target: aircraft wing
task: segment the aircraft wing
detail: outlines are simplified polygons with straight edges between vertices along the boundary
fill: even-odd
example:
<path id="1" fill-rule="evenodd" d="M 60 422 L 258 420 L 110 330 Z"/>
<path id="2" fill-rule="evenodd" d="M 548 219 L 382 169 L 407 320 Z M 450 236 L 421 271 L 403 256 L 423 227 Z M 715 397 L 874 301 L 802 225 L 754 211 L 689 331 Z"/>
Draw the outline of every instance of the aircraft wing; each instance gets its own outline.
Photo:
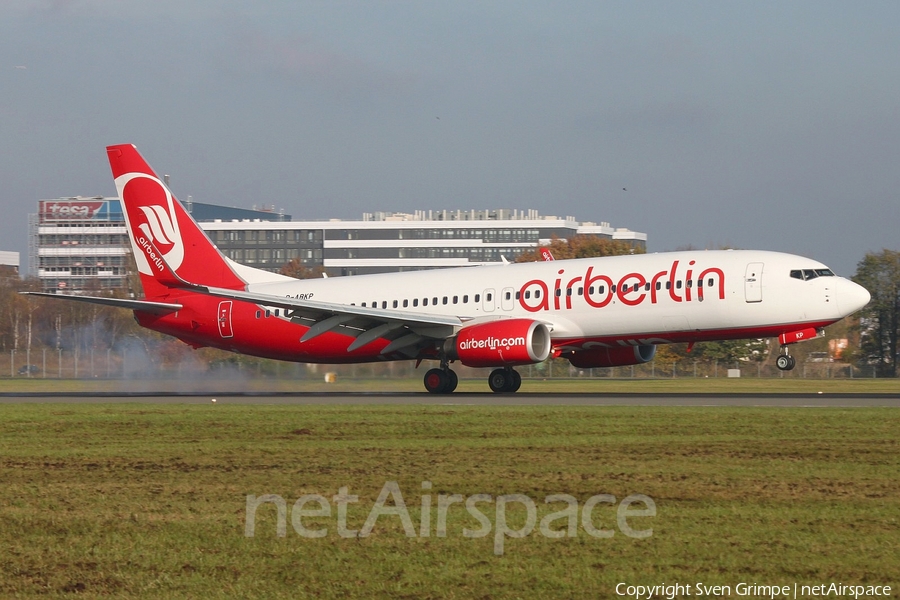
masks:
<path id="1" fill-rule="evenodd" d="M 338 314 L 382 320 L 401 321 L 411 324 L 432 325 L 461 326 L 463 321 L 458 317 L 384 309 L 372 308 L 305 300 L 273 295 L 202 286 L 191 286 L 197 291 L 213 296 L 251 302 L 261 305 L 282 308 L 291 312 L 293 316 L 315 319 L 325 314 Z"/>
<path id="2" fill-rule="evenodd" d="M 106 297 L 66 295 L 44 292 L 20 292 L 24 295 L 42 296 L 57 299 L 69 300 L 95 304 L 105 305 L 158 314 L 166 314 L 178 311 L 183 308 L 183 305 L 175 303 L 168 303 L 144 300 L 123 299 Z"/>
<path id="3" fill-rule="evenodd" d="M 380 338 L 389 340 L 389 344 L 382 350 L 382 354 L 400 351 L 410 352 L 426 339 L 443 339 L 451 336 L 463 325 L 463 320 L 458 317 L 347 305 L 305 300 L 281 296 L 194 285 L 190 289 L 213 296 L 249 302 L 267 307 L 282 308 L 290 319 L 309 328 L 299 341 L 306 342 L 331 330 L 357 338 L 348 346 L 350 352 Z"/>

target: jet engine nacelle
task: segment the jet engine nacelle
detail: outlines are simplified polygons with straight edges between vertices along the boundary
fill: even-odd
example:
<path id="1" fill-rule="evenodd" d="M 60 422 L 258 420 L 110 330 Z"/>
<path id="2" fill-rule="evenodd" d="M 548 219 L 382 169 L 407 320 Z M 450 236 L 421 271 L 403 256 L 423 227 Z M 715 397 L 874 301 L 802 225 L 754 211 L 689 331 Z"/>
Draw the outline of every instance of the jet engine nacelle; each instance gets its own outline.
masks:
<path id="1" fill-rule="evenodd" d="M 458 359 L 463 365 L 471 367 L 503 367 L 538 363 L 547 359 L 551 349 L 551 339 L 549 329 L 545 324 L 529 319 L 501 319 L 462 328 L 455 338 L 448 339 L 445 343 L 444 350 L 449 359 Z"/>
<path id="2" fill-rule="evenodd" d="M 606 348 L 595 348 L 584 350 L 573 351 L 567 358 L 574 367 L 582 368 L 625 366 L 649 362 L 654 358 L 656 351 L 656 345 L 639 345 L 633 346 Z"/>

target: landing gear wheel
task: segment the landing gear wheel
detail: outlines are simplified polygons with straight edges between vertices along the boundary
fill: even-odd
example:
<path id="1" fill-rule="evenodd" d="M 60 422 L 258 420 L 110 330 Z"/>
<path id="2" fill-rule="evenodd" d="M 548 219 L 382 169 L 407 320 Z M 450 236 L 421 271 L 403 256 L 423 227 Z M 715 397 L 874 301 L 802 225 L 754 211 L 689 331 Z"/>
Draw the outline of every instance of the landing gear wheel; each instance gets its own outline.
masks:
<path id="1" fill-rule="evenodd" d="M 517 391 L 521 385 L 521 377 L 518 372 L 510 368 L 501 368 L 493 371 L 490 375 L 488 379 L 489 386 L 494 393 L 513 393 Z"/>
<path id="2" fill-rule="evenodd" d="M 458 382 L 458 375 L 453 371 L 448 368 L 445 372 L 447 379 L 447 386 L 443 393 L 452 393 L 457 388 Z"/>
<path id="3" fill-rule="evenodd" d="M 449 379 L 444 370 L 437 368 L 433 368 L 426 372 L 424 379 L 424 384 L 427 391 L 436 394 L 445 393 L 445 389 L 448 387 Z"/>
<path id="4" fill-rule="evenodd" d="M 779 356 L 776 360 L 776 364 L 777 368 L 783 371 L 787 371 L 792 370 L 795 366 L 795 359 L 789 355 L 785 354 Z"/>
<path id="5" fill-rule="evenodd" d="M 492 371 L 488 379 L 489 386 L 492 391 L 496 393 L 500 393 L 508 391 L 507 388 L 511 381 L 510 371 L 501 368 Z"/>
<path id="6" fill-rule="evenodd" d="M 507 391 L 512 393 L 516 392 L 520 388 L 522 380 L 520 375 L 516 370 L 511 370 L 510 373 L 512 375 L 510 387 Z"/>
<path id="7" fill-rule="evenodd" d="M 449 369 L 433 368 L 426 372 L 424 379 L 424 384 L 427 391 L 431 393 L 442 394 L 450 393 L 454 391 L 458 384 L 458 378 L 455 372 Z"/>

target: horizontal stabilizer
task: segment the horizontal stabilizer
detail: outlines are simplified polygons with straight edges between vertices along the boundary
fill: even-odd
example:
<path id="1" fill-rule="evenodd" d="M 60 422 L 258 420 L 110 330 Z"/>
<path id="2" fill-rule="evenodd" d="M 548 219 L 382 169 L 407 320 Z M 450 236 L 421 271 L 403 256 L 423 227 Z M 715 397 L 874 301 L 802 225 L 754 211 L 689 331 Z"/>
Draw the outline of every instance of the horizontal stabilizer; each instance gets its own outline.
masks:
<path id="1" fill-rule="evenodd" d="M 88 303 L 105 305 L 158 314 L 166 314 L 178 311 L 184 307 L 180 304 L 159 302 L 144 300 L 123 299 L 106 297 L 84 296 L 66 295 L 43 292 L 20 292 L 25 295 L 42 296 L 57 299 L 78 301 Z"/>

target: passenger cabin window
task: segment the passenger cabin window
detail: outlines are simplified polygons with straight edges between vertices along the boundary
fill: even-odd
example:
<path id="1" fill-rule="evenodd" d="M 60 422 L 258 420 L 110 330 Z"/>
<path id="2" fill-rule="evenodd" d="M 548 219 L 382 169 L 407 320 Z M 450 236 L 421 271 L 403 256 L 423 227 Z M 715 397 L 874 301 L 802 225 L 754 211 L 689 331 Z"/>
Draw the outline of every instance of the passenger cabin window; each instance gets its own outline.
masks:
<path id="1" fill-rule="evenodd" d="M 406 298 L 405 300 L 404 298 L 402 306 L 405 308 L 407 308 L 409 304 L 409 302 Z"/>
<path id="2" fill-rule="evenodd" d="M 468 295 L 464 295 L 463 298 L 463 302 L 464 304 L 468 303 Z"/>
<path id="3" fill-rule="evenodd" d="M 416 299 L 413 299 L 413 307 L 418 307 L 419 302 L 418 298 L 414 298 Z"/>
<path id="4" fill-rule="evenodd" d="M 474 302 L 476 303 L 480 302 L 480 294 L 475 294 L 474 298 Z"/>

